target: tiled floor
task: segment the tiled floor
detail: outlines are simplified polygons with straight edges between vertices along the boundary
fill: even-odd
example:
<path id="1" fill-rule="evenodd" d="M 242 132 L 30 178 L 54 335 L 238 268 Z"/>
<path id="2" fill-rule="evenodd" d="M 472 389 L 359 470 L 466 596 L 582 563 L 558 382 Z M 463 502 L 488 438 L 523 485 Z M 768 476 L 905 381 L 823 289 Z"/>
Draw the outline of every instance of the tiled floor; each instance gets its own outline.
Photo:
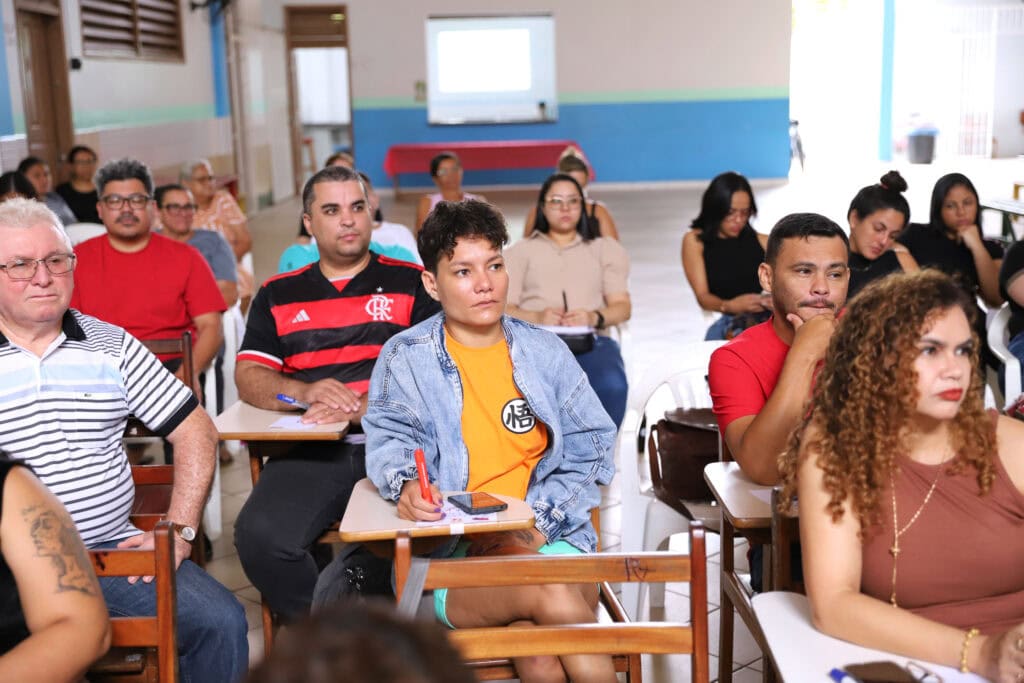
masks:
<path id="1" fill-rule="evenodd" d="M 634 308 L 626 354 L 630 377 L 635 377 L 660 358 L 669 357 L 681 344 L 702 339 L 706 324 L 681 271 L 678 251 L 683 230 L 697 213 L 703 186 L 682 188 L 597 189 L 593 193 L 610 207 L 632 260 L 630 287 Z M 875 181 L 886 169 L 876 163 L 861 168 L 815 169 L 811 159 L 807 173 L 788 182 L 754 183 L 760 216 L 757 226 L 765 231 L 781 216 L 792 211 L 821 211 L 844 224 L 845 209 L 857 188 Z M 223 534 L 214 542 L 214 557 L 207 569 L 238 596 L 245 609 L 252 629 L 249 634 L 252 662 L 262 657 L 259 596 L 241 570 L 232 541 L 234 520 L 251 487 L 244 456 L 222 469 L 221 485 L 224 522 Z M 909 199 L 915 220 L 926 220 L 930 189 L 936 177 L 955 168 L 971 175 L 983 198 L 1009 196 L 1012 181 L 1024 179 L 1024 161 L 998 161 L 974 161 L 923 166 L 891 165 L 900 169 L 910 183 Z M 278 255 L 292 241 L 300 206 L 295 199 L 268 209 L 251 219 L 256 275 L 261 280 L 275 272 Z M 762 664 L 754 641 L 738 619 L 734 653 L 738 683 L 760 680 Z M 634 531 L 621 528 L 621 495 L 614 481 L 602 505 L 602 543 L 608 551 L 620 547 L 622 535 Z M 717 675 L 719 537 L 709 534 L 709 585 L 712 677 Z M 515 239 L 520 234 L 524 216 L 536 197 L 531 191 L 487 191 L 488 198 L 504 211 Z M 645 663 L 648 681 L 682 683 L 691 680 L 688 656 L 654 657 Z M 408 224 L 414 219 L 416 195 L 396 201 L 385 196 L 383 210 L 390 221 Z M 666 594 L 666 608 L 674 619 L 689 612 L 687 593 L 670 586 Z M 992 218 L 986 218 L 986 233 L 999 230 Z M 685 544 L 685 537 L 675 537 L 672 548 Z"/>

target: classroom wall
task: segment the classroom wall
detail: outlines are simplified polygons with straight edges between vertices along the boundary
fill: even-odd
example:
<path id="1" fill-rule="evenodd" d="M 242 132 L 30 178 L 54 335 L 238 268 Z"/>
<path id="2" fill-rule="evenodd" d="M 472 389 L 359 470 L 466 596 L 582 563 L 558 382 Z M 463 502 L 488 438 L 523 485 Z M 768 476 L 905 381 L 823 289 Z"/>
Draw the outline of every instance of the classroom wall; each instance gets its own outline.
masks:
<path id="1" fill-rule="evenodd" d="M 510 4 L 502 0 L 439 0 L 411 3 L 400 0 L 349 0 L 348 7 L 355 153 L 359 164 L 378 184 L 387 182 L 381 166 L 388 145 L 401 142 L 555 138 L 577 139 L 595 166 L 599 183 L 705 179 L 731 167 L 753 177 L 781 177 L 788 172 L 788 153 L 790 2 L 786 0 L 724 0 L 712 3 L 695 0 L 639 0 L 626 4 L 609 0 L 559 0 L 516 2 L 514 12 L 552 12 L 556 19 L 556 52 L 560 118 L 558 122 L 520 125 L 428 126 L 425 104 L 414 100 L 415 82 L 425 80 L 425 22 L 428 14 L 469 14 L 508 13 Z M 538 182 L 545 171 L 468 172 L 466 184 Z M 263 0 L 264 20 L 271 26 L 283 20 L 283 0 Z M 403 177 L 403 185 L 430 185 L 428 175 Z"/>
<path id="2" fill-rule="evenodd" d="M 1006 158 L 1024 155 L 1024 123 L 1021 118 L 1024 107 L 1024 90 L 1019 85 L 1024 76 L 1024 26 L 1014 34 L 1007 32 L 998 36 L 996 47 L 996 57 L 995 94 L 993 112 L 993 136 L 996 147 L 994 156 Z"/>
<path id="3" fill-rule="evenodd" d="M 77 141 L 94 147 L 102 160 L 135 155 L 150 165 L 156 175 L 164 179 L 176 175 L 180 163 L 195 157 L 210 157 L 219 173 L 233 172 L 230 123 L 223 105 L 219 107 L 214 82 L 213 57 L 209 14 L 205 11 L 189 11 L 187 2 L 182 3 L 182 14 L 185 58 L 182 62 L 113 58 L 86 57 L 82 53 L 79 1 L 61 0 L 67 58 L 79 57 L 83 68 L 70 72 L 69 79 L 73 124 Z M 6 171 L 24 154 L 24 118 L 13 0 L 3 0 L 0 6 L 3 22 L 7 85 L 6 90 L 12 114 L 8 124 L 0 114 L 0 161 Z M 0 112 L 4 101 L 0 96 Z"/>

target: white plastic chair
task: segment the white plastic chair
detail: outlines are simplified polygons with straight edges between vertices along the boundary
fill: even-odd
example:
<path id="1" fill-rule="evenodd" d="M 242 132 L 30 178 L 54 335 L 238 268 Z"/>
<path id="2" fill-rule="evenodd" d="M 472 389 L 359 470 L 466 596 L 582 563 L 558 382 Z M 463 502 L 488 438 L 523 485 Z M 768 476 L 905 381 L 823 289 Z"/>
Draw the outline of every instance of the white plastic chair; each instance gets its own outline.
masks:
<path id="1" fill-rule="evenodd" d="M 92 238 L 101 235 L 106 234 L 106 229 L 103 224 L 93 223 L 75 223 L 65 226 L 65 230 L 69 237 L 73 246 Z"/>
<path id="2" fill-rule="evenodd" d="M 651 494 L 645 444 L 638 442 L 640 426 L 653 398 L 666 386 L 670 392 L 674 403 L 667 408 L 711 408 L 711 401 L 706 382 L 707 369 L 712 352 L 726 342 L 722 341 L 702 341 L 688 344 L 678 349 L 673 358 L 666 359 L 649 368 L 630 388 L 626 414 L 621 427 L 617 444 L 617 459 L 621 473 L 623 550 L 629 552 L 656 550 L 670 535 L 688 530 L 689 520 Z M 638 618 L 644 593 L 638 584 L 627 583 L 622 586 L 622 603 L 633 618 Z M 661 606 L 664 600 L 663 587 L 651 585 L 651 606 Z M 658 419 L 654 414 L 647 422 L 649 428 Z"/>
<path id="3" fill-rule="evenodd" d="M 1022 393 L 1021 378 L 1021 363 L 1010 351 L 1008 347 L 1009 336 L 1008 327 L 1011 315 L 1009 304 L 1004 304 L 991 319 L 987 329 L 987 338 L 989 347 L 995 356 L 1004 363 L 1005 389 L 1003 393 L 1001 409 L 1009 405 Z"/>
<path id="4" fill-rule="evenodd" d="M 234 379 L 235 358 L 244 329 L 244 323 L 240 308 L 240 304 L 236 303 L 222 315 L 222 325 L 225 349 L 223 364 L 224 392 L 224 406 L 231 406 L 239 399 Z M 215 472 L 211 490 L 204 513 L 204 529 L 211 540 L 217 540 L 223 531 L 220 482 L 220 459 L 216 458 Z M 203 390 L 206 410 L 212 415 L 216 413 L 216 396 L 217 392 L 216 373 L 211 370 L 206 373 Z M 239 441 L 226 442 L 226 446 L 233 455 L 238 455 Z"/>

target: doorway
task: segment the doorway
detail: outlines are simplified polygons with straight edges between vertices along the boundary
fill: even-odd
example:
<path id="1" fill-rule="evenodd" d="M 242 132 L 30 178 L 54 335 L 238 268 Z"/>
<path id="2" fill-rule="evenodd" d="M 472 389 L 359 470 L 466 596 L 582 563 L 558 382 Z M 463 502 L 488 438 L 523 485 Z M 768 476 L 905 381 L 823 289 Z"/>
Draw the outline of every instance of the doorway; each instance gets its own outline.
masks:
<path id="1" fill-rule="evenodd" d="M 65 52 L 59 0 L 35 0 L 15 3 L 18 52 L 22 88 L 26 138 L 28 155 L 35 156 L 47 162 L 56 176 L 63 175 L 62 155 L 72 146 L 73 134 L 67 63 Z"/>
<path id="2" fill-rule="evenodd" d="M 306 179 L 322 167 L 324 160 L 334 152 L 353 152 L 353 138 L 351 120 L 350 71 L 347 38 L 347 14 L 345 5 L 331 6 L 285 6 L 285 30 L 289 64 L 288 74 L 289 106 L 295 188 L 297 195 Z"/>

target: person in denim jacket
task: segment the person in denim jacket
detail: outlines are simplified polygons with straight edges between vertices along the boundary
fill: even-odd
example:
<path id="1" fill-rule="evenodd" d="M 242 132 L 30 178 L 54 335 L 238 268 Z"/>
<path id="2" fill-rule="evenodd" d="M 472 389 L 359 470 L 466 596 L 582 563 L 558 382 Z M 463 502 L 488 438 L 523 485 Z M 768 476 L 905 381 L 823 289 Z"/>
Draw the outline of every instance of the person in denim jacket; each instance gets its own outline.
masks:
<path id="1" fill-rule="evenodd" d="M 594 552 L 597 542 L 589 511 L 600 504 L 599 484 L 608 484 L 614 473 L 612 450 L 616 430 L 574 357 L 559 337 L 504 314 L 508 281 L 501 250 L 508 237 L 503 218 L 493 207 L 480 201 L 442 202 L 431 212 L 417 238 L 424 264 L 423 283 L 428 293 L 440 302 L 444 311 L 391 338 L 382 350 L 372 376 L 364 428 L 367 435 L 367 473 L 385 498 L 398 502 L 398 515 L 404 519 L 435 520 L 441 516 L 441 490 L 482 491 L 519 497 L 532 506 L 536 521 L 533 529 L 468 536 L 460 540 L 450 556 L 527 553 L 560 554 Z M 559 585 L 435 590 L 435 608 L 439 619 L 452 628 L 525 624 L 552 624 L 596 620 L 597 585 Z M 519 658 L 514 662 L 523 681 L 560 680 L 616 681 L 611 659 L 602 655 L 584 656 Z M 424 449 L 431 486 L 430 501 L 420 494 L 414 457 L 416 448 Z"/>

